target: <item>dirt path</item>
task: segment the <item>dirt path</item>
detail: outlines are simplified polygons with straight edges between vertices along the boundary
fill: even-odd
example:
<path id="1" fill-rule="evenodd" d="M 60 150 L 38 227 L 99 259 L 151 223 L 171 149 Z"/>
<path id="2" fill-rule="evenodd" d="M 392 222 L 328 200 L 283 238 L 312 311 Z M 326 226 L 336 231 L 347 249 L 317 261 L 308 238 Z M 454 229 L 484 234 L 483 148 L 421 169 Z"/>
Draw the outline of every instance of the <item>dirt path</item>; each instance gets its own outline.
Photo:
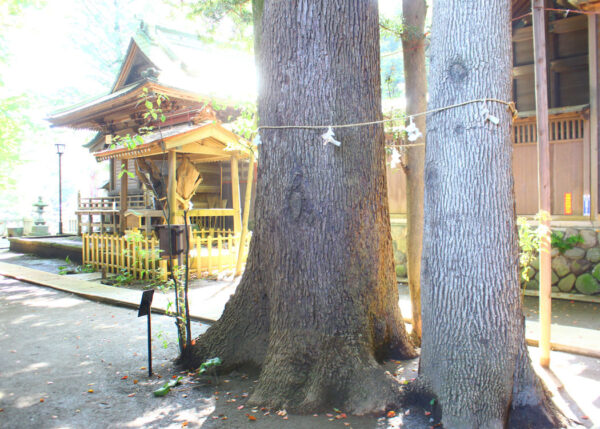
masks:
<path id="1" fill-rule="evenodd" d="M 164 398 L 155 398 L 151 392 L 180 372 L 170 361 L 177 353 L 173 320 L 164 316 L 153 315 L 153 351 L 155 372 L 163 377 L 147 377 L 146 338 L 146 319 L 138 317 L 135 311 L 92 302 L 61 292 L 0 277 L 0 410 L 0 428 L 34 427 L 39 428 L 101 428 L 148 427 L 173 428 L 188 427 L 217 428 L 288 428 L 292 429 L 335 428 L 394 428 L 403 423 L 403 428 L 429 428 L 429 419 L 422 411 L 412 410 L 410 415 L 392 418 L 362 417 L 336 418 L 336 411 L 315 416 L 282 416 L 266 410 L 239 409 L 252 391 L 255 379 L 239 374 L 221 377 L 216 387 L 186 375 L 183 383 Z M 414 377 L 416 360 L 404 365 L 405 377 Z M 200 334 L 207 326 L 193 323 L 194 334 Z M 169 344 L 163 349 L 162 341 L 166 337 Z M 390 369 L 402 372 L 394 363 Z M 256 417 L 256 421 L 249 420 L 246 414 Z"/>

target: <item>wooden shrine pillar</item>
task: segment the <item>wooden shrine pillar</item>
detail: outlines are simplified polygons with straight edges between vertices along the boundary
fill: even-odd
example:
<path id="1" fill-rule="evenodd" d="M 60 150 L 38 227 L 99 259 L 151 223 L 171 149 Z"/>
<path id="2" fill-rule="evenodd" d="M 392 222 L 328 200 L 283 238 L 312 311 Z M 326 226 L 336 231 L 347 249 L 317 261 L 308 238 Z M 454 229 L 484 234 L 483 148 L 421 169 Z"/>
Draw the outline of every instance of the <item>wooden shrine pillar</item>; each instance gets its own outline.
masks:
<path id="1" fill-rule="evenodd" d="M 126 230 L 127 226 L 127 220 L 125 214 L 128 208 L 128 174 L 121 171 L 122 174 L 120 179 L 121 183 L 120 196 L 120 208 L 119 212 L 120 228 L 119 234 L 124 234 Z M 125 165 L 125 169 L 127 169 L 127 160 L 123 160 L 125 164 L 121 164 L 121 168 L 123 171 L 123 165 Z"/>
<path id="2" fill-rule="evenodd" d="M 536 108 L 537 126 L 538 170 L 538 189 L 540 221 L 546 227 L 546 231 L 540 238 L 539 259 L 540 263 L 539 275 L 540 337 L 539 345 L 540 349 L 540 366 L 549 368 L 550 360 L 550 335 L 551 313 L 551 252 L 550 238 L 551 204 L 550 154 L 548 130 L 548 94 L 545 10 L 545 0 L 532 0 L 534 55 Z"/>
<path id="3" fill-rule="evenodd" d="M 177 167 L 177 154 L 175 150 L 170 150 L 168 153 L 168 173 L 167 194 L 168 210 L 167 214 L 169 215 L 171 224 L 183 224 L 183 217 L 177 215 L 178 208 L 177 199 L 177 175 L 176 171 Z"/>
<path id="4" fill-rule="evenodd" d="M 598 15 L 588 15 L 588 32 L 589 78 L 590 108 L 589 123 L 589 137 L 584 144 L 589 142 L 589 159 L 584 158 L 584 162 L 589 163 L 590 199 L 590 219 L 593 221 L 597 219 L 598 212 L 598 144 L 600 139 L 599 124 L 600 118 L 599 97 L 600 97 L 598 81 L 599 81 L 599 58 L 598 51 L 599 47 L 598 38 Z"/>
<path id="5" fill-rule="evenodd" d="M 254 167 L 255 159 L 253 153 L 251 153 L 248 169 L 243 215 L 242 230 L 238 247 L 238 254 L 235 273 L 235 277 L 241 275 L 241 269 L 243 261 L 244 249 L 244 245 L 248 232 L 248 225 L 251 202 L 251 196 L 253 183 Z"/>
<path id="6" fill-rule="evenodd" d="M 241 224 L 240 197 L 239 174 L 238 164 L 238 160 L 237 155 L 233 155 L 231 159 L 231 172 L 232 194 L 232 207 L 234 211 L 233 225 L 234 231 L 234 235 L 241 234 L 242 229 Z"/>

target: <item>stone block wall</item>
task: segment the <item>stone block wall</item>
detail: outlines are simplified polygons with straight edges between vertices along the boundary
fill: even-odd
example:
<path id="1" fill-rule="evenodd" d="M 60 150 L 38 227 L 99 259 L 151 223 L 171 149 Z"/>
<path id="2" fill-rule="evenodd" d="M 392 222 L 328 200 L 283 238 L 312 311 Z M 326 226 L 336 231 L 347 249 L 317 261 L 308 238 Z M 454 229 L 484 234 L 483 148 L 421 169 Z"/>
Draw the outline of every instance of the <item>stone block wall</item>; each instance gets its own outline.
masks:
<path id="1" fill-rule="evenodd" d="M 553 228 L 554 233 L 563 234 L 564 239 L 579 234 L 583 239 L 583 243 L 577 245 L 561 254 L 557 248 L 552 248 L 552 291 L 557 292 L 592 295 L 600 294 L 600 232 L 591 227 L 580 227 L 576 228 Z M 407 274 L 406 256 L 407 240 L 406 224 L 404 220 L 392 218 L 391 227 L 397 278 L 401 280 L 406 280 Z M 527 269 L 530 279 L 525 286 L 527 290 L 539 290 L 539 262 L 536 257 Z"/>
<path id="2" fill-rule="evenodd" d="M 557 248 L 552 248 L 552 292 L 573 293 L 592 295 L 600 293 L 600 237 L 598 231 L 591 227 L 582 227 L 578 228 L 553 228 L 553 232 L 563 235 L 565 239 L 579 234 L 583 238 L 583 243 L 577 245 L 561 254 Z M 530 280 L 525 285 L 527 290 L 539 290 L 539 261 L 536 257 L 527 268 Z"/>

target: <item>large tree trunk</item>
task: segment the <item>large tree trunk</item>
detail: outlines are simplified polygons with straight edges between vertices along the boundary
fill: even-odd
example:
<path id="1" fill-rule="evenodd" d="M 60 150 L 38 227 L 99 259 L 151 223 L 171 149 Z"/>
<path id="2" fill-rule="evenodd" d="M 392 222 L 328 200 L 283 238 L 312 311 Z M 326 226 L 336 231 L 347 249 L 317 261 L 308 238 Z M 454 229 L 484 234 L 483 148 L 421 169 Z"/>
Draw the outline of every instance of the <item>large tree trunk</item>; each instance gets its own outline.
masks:
<path id="1" fill-rule="evenodd" d="M 407 148 L 405 173 L 407 182 L 407 256 L 408 282 L 411 299 L 412 311 L 412 338 L 414 343 L 419 345 L 422 333 L 420 284 L 421 257 L 423 229 L 423 207 L 425 146 L 415 146 Z M 404 30 L 402 38 L 404 71 L 405 77 L 406 111 L 407 115 L 426 111 L 427 105 L 427 87 L 425 53 L 425 42 L 424 29 L 427 7 L 425 0 L 403 0 L 402 10 L 404 23 Z M 417 141 L 422 143 L 425 137 L 426 115 L 419 115 L 413 121 L 423 133 L 423 137 Z"/>
<path id="2" fill-rule="evenodd" d="M 512 149 L 510 138 L 511 116 L 504 104 L 489 102 L 486 108 L 501 121 L 496 126 L 482 115 L 483 103 L 475 103 L 431 114 L 427 120 L 427 149 L 425 171 L 425 217 L 422 271 L 423 332 L 420 371 L 417 385 L 438 398 L 445 428 L 555 427 L 561 425 L 561 419 L 532 368 L 525 344 L 524 321 L 519 293 L 518 254 L 511 161 Z M 447 0 L 434 4 L 429 85 L 431 109 L 486 97 L 511 100 L 511 65 L 510 0 L 488 0 L 468 8 L 460 0 Z"/>
<path id="3" fill-rule="evenodd" d="M 198 365 L 205 358 L 220 356 L 226 369 L 252 367 L 261 369 L 259 382 L 248 403 L 300 412 L 312 412 L 335 406 L 357 414 L 382 411 L 397 399 L 398 385 L 377 363 L 385 357 L 407 358 L 415 356 L 402 322 L 394 271 L 385 172 L 383 127 L 375 125 L 334 129 L 341 146 L 323 145 L 321 136 L 327 129 L 262 129 L 257 186 L 256 221 L 245 274 L 219 321 L 197 340 L 197 346 L 186 357 L 191 365 Z M 260 55 L 259 115 L 262 126 L 301 124 L 343 124 L 381 119 L 378 16 L 377 3 L 354 0 L 337 1 L 264 1 Z"/>

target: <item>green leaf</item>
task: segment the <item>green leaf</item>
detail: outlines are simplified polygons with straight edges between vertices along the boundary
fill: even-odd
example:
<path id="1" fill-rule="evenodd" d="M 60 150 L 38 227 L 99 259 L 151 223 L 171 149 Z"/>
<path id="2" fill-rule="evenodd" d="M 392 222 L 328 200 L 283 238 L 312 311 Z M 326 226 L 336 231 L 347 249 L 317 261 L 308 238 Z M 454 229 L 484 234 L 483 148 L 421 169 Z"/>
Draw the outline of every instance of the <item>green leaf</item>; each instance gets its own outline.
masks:
<path id="1" fill-rule="evenodd" d="M 205 362 L 201 364 L 198 370 L 198 374 L 200 374 L 204 373 L 209 369 L 212 367 L 220 366 L 222 363 L 221 359 L 218 357 L 214 357 L 216 358 L 209 359 L 205 361 Z"/>
<path id="2" fill-rule="evenodd" d="M 153 392 L 154 396 L 159 397 L 165 396 L 170 390 L 170 388 L 167 383 L 164 386 L 158 389 Z"/>
<path id="3" fill-rule="evenodd" d="M 160 122 L 165 122 L 166 120 L 166 116 L 163 114 L 161 114 L 160 120 L 162 121 Z"/>
<path id="4" fill-rule="evenodd" d="M 151 112 L 149 112 L 153 118 L 154 119 L 156 120 L 158 117 L 157 113 L 153 111 Z"/>
<path id="5" fill-rule="evenodd" d="M 148 109 L 153 109 L 153 103 L 148 100 L 146 100 L 145 103 L 145 107 Z"/>
<path id="6" fill-rule="evenodd" d="M 157 106 L 160 107 L 161 105 L 161 103 L 162 101 L 160 96 L 158 96 L 157 99 Z"/>
<path id="7" fill-rule="evenodd" d="M 434 398 L 430 400 L 429 404 L 433 406 L 435 403 L 436 402 L 435 398 Z"/>

